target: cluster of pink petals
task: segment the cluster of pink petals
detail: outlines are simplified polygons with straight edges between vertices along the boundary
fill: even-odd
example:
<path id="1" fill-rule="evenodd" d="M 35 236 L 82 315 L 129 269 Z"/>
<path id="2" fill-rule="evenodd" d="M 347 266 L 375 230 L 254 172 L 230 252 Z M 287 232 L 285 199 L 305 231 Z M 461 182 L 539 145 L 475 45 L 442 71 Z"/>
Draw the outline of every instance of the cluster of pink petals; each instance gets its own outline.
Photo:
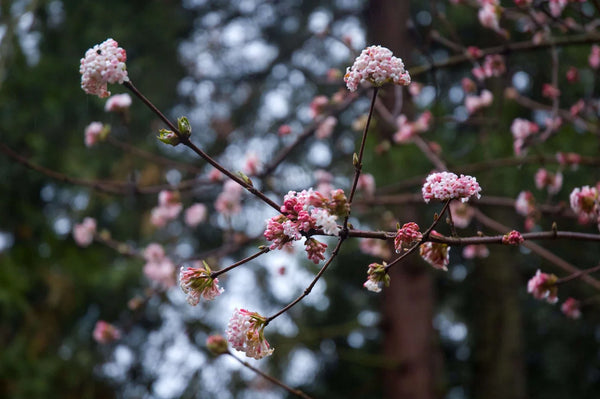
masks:
<path id="1" fill-rule="evenodd" d="M 588 59 L 590 67 L 593 69 L 599 69 L 600 67 L 600 46 L 596 45 L 591 46 L 591 51 Z"/>
<path id="2" fill-rule="evenodd" d="M 579 99 L 578 101 L 571 106 L 569 110 L 570 114 L 574 117 L 578 115 L 585 109 L 586 105 L 584 100 L 583 99 Z"/>
<path id="3" fill-rule="evenodd" d="M 290 125 L 286 124 L 282 124 L 278 129 L 278 135 L 281 136 L 286 136 L 292 133 L 292 129 Z"/>
<path id="4" fill-rule="evenodd" d="M 559 89 L 551 84 L 545 83 L 542 87 L 542 96 L 543 96 L 550 99 L 555 99 L 559 97 L 561 93 Z"/>
<path id="5" fill-rule="evenodd" d="M 206 343 L 206 347 L 211 353 L 215 355 L 219 355 L 224 354 L 228 352 L 228 344 L 226 339 L 222 336 L 218 334 L 214 334 L 216 335 L 211 335 L 207 338 Z"/>
<path id="6" fill-rule="evenodd" d="M 367 271 L 368 277 L 363 285 L 367 290 L 378 293 L 382 291 L 381 286 L 389 286 L 390 281 L 390 277 L 385 268 L 386 265 L 385 262 L 383 264 L 379 264 L 375 263 L 370 264 Z"/>
<path id="7" fill-rule="evenodd" d="M 592 221 L 597 221 L 600 223 L 600 199 L 600 194 L 597 187 L 583 186 L 584 187 L 574 189 L 570 195 L 570 205 L 572 209 L 578 216 L 580 222 L 585 223 Z"/>
<path id="8" fill-rule="evenodd" d="M 561 309 L 562 313 L 566 315 L 568 317 L 574 319 L 579 319 L 581 316 L 580 306 L 580 302 L 570 297 L 561 305 Z"/>
<path id="9" fill-rule="evenodd" d="M 525 146 L 526 141 L 528 137 L 538 132 L 539 128 L 537 124 L 522 118 L 516 118 L 512 123 L 510 128 L 513 136 L 514 143 L 513 147 L 516 155 L 521 155 Z"/>
<path id="10" fill-rule="evenodd" d="M 144 249 L 143 256 L 146 261 L 143 271 L 147 278 L 157 284 L 161 287 L 166 289 L 175 285 L 175 265 L 165 254 L 163 247 L 159 244 L 155 243 L 151 243 Z"/>
<path id="11" fill-rule="evenodd" d="M 326 243 L 322 243 L 313 238 L 307 238 L 305 245 L 305 251 L 306 249 L 308 259 L 312 261 L 316 264 L 325 259 L 324 255 L 327 247 Z"/>
<path id="12" fill-rule="evenodd" d="M 328 116 L 323 120 L 319 123 L 315 130 L 315 137 L 320 140 L 326 139 L 326 138 L 330 137 L 334 130 L 338 122 L 336 117 L 332 116 Z"/>
<path id="13" fill-rule="evenodd" d="M 357 184 L 357 190 L 364 192 L 366 196 L 371 197 L 375 194 L 375 179 L 373 175 L 368 173 L 362 173 L 359 177 Z"/>
<path id="14" fill-rule="evenodd" d="M 81 87 L 86 93 L 96 95 L 102 98 L 107 97 L 111 94 L 107 89 L 107 84 L 121 83 L 129 81 L 125 64 L 127 56 L 125 50 L 119 47 L 117 42 L 112 39 L 107 39 L 106 41 L 87 50 L 85 57 L 80 60 Z"/>
<path id="15" fill-rule="evenodd" d="M 422 240 L 422 234 L 418 225 L 414 222 L 410 222 L 403 225 L 397 232 L 394 241 L 394 246 L 397 253 L 400 253 L 403 249 L 407 250 L 408 249 Z"/>
<path id="16" fill-rule="evenodd" d="M 95 121 L 90 123 L 84 130 L 84 141 L 87 148 L 91 147 L 100 141 L 104 140 L 110 132 L 110 126 L 105 125 L 100 122 Z"/>
<path id="17" fill-rule="evenodd" d="M 243 191 L 243 187 L 241 186 L 233 180 L 227 180 L 223 186 L 223 190 L 216 198 L 214 205 L 216 211 L 225 216 L 231 216 L 237 214 L 241 211 L 241 200 Z"/>
<path id="18" fill-rule="evenodd" d="M 158 200 L 158 206 L 152 209 L 151 214 L 151 223 L 157 227 L 164 227 L 168 222 L 177 218 L 183 207 L 180 201 L 179 193 L 172 191 L 164 190 L 159 193 Z"/>
<path id="19" fill-rule="evenodd" d="M 486 56 L 482 65 L 477 67 L 473 68 L 472 72 L 475 77 L 480 81 L 482 81 L 486 78 L 494 77 L 498 77 L 504 74 L 506 70 L 506 68 L 503 56 L 496 54 L 491 55 Z"/>
<path id="20" fill-rule="evenodd" d="M 486 245 L 482 244 L 474 244 L 465 246 L 462 253 L 464 258 L 467 259 L 480 258 L 484 258 L 488 257 L 490 252 Z"/>
<path id="21" fill-rule="evenodd" d="M 359 247 L 362 252 L 366 254 L 385 259 L 391 258 L 391 252 L 385 241 L 376 239 L 368 238 L 362 238 L 359 243 Z"/>
<path id="22" fill-rule="evenodd" d="M 326 108 L 329 103 L 328 97 L 324 95 L 319 95 L 314 97 L 309 105 L 309 111 L 311 118 L 315 119 L 318 116 L 324 112 Z"/>
<path id="23" fill-rule="evenodd" d="M 582 159 L 581 155 L 580 155 L 576 153 L 572 153 L 557 152 L 556 157 L 556 158 L 560 165 L 565 166 L 569 165 L 573 168 L 575 168 L 580 164 Z"/>
<path id="24" fill-rule="evenodd" d="M 450 248 L 447 244 L 431 242 L 427 242 L 420 245 L 420 256 L 427 262 L 432 266 L 437 269 L 446 271 L 448 270 L 447 266 L 449 265 L 449 254 Z M 432 234 L 436 233 L 432 230 Z"/>
<path id="25" fill-rule="evenodd" d="M 275 349 L 271 349 L 269 344 L 264 337 L 264 328 L 266 319 L 257 312 L 249 312 L 248 310 L 236 308 L 228 324 L 226 332 L 227 339 L 234 349 L 243 352 L 249 357 L 256 359 L 261 359 L 272 354 Z"/>
<path id="26" fill-rule="evenodd" d="M 467 95 L 465 98 L 465 106 L 469 114 L 472 114 L 483 108 L 488 107 L 492 104 L 493 100 L 493 94 L 489 90 L 485 89 L 481 91 L 480 95 Z"/>
<path id="27" fill-rule="evenodd" d="M 423 132 L 428 131 L 431 123 L 432 115 L 430 111 L 425 111 L 413 122 L 409 122 L 404 114 L 400 115 L 397 119 L 397 126 L 398 130 L 393 137 L 394 142 L 399 143 L 405 143 L 409 141 L 416 135 Z"/>
<path id="28" fill-rule="evenodd" d="M 505 234 L 502 239 L 502 243 L 506 245 L 519 245 L 524 242 L 524 239 L 520 233 L 521 232 L 515 231 L 517 230 L 513 230 L 508 233 Z"/>
<path id="29" fill-rule="evenodd" d="M 557 280 L 556 275 L 543 273 L 538 269 L 535 276 L 531 278 L 528 282 L 528 293 L 532 294 L 536 299 L 545 299 L 548 303 L 555 304 L 558 300 L 557 294 L 558 288 L 556 284 Z"/>
<path id="30" fill-rule="evenodd" d="M 478 200 L 481 196 L 480 194 L 481 188 L 474 177 L 462 175 L 459 178 L 456 174 L 449 172 L 439 172 L 430 174 L 427 178 L 425 183 L 422 188 L 422 194 L 425 202 L 427 203 L 432 199 L 437 199 L 443 201 L 454 199 L 459 199 L 463 202 L 467 202 L 471 196 L 475 196 Z"/>
<path id="31" fill-rule="evenodd" d="M 245 158 L 243 170 L 245 174 L 250 175 L 255 175 L 258 173 L 261 166 L 261 162 L 258 156 L 255 152 L 250 151 L 246 154 L 246 158 Z"/>
<path id="32" fill-rule="evenodd" d="M 184 215 L 184 220 L 187 225 L 193 228 L 197 226 L 201 223 L 206 220 L 207 213 L 207 209 L 205 205 L 200 203 L 196 203 L 187 208 Z"/>
<path id="33" fill-rule="evenodd" d="M 119 339 L 121 336 L 119 329 L 107 322 L 102 320 L 98 320 L 96 324 L 93 333 L 93 337 L 96 342 L 103 344 L 109 343 Z"/>
<path id="34" fill-rule="evenodd" d="M 535 175 L 535 184 L 537 189 L 541 190 L 546 188 L 549 194 L 555 194 L 559 192 L 562 186 L 563 180 L 562 172 L 552 173 L 543 168 L 540 168 Z"/>
<path id="35" fill-rule="evenodd" d="M 535 199 L 533 195 L 530 191 L 521 191 L 518 196 L 515 202 L 515 209 L 517 213 L 523 216 L 528 217 L 535 213 L 536 209 L 535 203 Z"/>
<path id="36" fill-rule="evenodd" d="M 122 94 L 114 95 L 108 98 L 105 104 L 105 112 L 122 112 L 126 110 L 131 106 L 132 102 L 131 96 L 127 92 Z"/>
<path id="37" fill-rule="evenodd" d="M 461 86 L 464 92 L 467 93 L 471 93 L 476 91 L 477 87 L 476 83 L 471 79 L 467 77 L 463 77 L 461 81 Z"/>
<path id="38" fill-rule="evenodd" d="M 571 66 L 567 71 L 565 75 L 566 78 L 569 83 L 574 83 L 579 81 L 579 72 L 577 68 L 573 66 Z"/>
<path id="39" fill-rule="evenodd" d="M 361 53 L 355 60 L 353 65 L 347 69 L 344 79 L 348 89 L 352 92 L 356 91 L 361 82 L 367 81 L 377 87 L 381 86 L 386 83 L 391 83 L 406 86 L 410 84 L 411 80 L 409 73 L 405 70 L 403 61 L 400 58 L 394 57 L 392 52 L 387 48 L 380 46 L 371 46 L 364 49 Z"/>
<path id="40" fill-rule="evenodd" d="M 187 301 L 190 305 L 194 306 L 198 304 L 201 297 L 207 300 L 212 300 L 223 293 L 225 289 L 218 287 L 218 278 L 210 278 L 211 270 L 205 262 L 203 266 L 199 261 L 196 267 L 181 267 L 179 275 L 179 283 L 182 290 L 187 295 Z"/>
<path id="41" fill-rule="evenodd" d="M 465 203 L 454 201 L 450 203 L 450 211 L 452 215 L 452 220 L 455 227 L 462 228 L 466 228 L 470 223 L 475 213 L 474 209 Z"/>
<path id="42" fill-rule="evenodd" d="M 483 27 L 493 30 L 497 32 L 503 32 L 499 24 L 499 20 L 501 12 L 501 8 L 497 0 L 479 0 L 480 6 L 478 13 L 478 17 L 479 21 Z"/>
<path id="43" fill-rule="evenodd" d="M 566 6 L 567 5 L 569 0 L 549 0 L 549 5 L 550 11 L 553 17 L 558 17 L 562 14 L 563 10 Z"/>
<path id="44" fill-rule="evenodd" d="M 89 246 L 92 242 L 96 233 L 97 229 L 97 225 L 96 220 L 90 217 L 86 217 L 81 224 L 76 224 L 73 228 L 73 236 L 76 243 L 80 246 L 85 247 Z"/>

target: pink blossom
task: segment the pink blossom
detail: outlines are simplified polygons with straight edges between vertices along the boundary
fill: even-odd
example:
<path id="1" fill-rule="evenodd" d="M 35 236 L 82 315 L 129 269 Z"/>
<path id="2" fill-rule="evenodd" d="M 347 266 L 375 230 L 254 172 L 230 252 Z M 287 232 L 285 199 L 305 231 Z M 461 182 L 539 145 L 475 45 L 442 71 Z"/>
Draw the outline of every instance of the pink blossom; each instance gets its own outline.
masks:
<path id="1" fill-rule="evenodd" d="M 540 190 L 547 188 L 548 194 L 556 194 L 562 188 L 563 177 L 561 172 L 553 173 L 549 172 L 543 168 L 539 168 L 535 175 L 535 183 L 536 187 Z"/>
<path id="2" fill-rule="evenodd" d="M 85 129 L 84 133 L 85 137 L 85 144 L 87 148 L 91 147 L 98 142 L 104 140 L 110 131 L 110 126 L 106 125 L 106 126 L 100 122 L 91 122 Z"/>
<path id="3" fill-rule="evenodd" d="M 253 152 L 247 152 L 246 156 L 243 169 L 244 171 L 247 175 L 256 175 L 258 172 L 260 168 L 261 164 L 260 160 L 257 154 Z"/>
<path id="4" fill-rule="evenodd" d="M 281 125 L 278 130 L 278 135 L 281 136 L 285 136 L 291 134 L 292 130 L 290 126 L 286 124 L 282 125 Z"/>
<path id="5" fill-rule="evenodd" d="M 549 6 L 551 14 L 555 17 L 559 17 L 561 15 L 563 10 L 566 6 L 568 2 L 568 0 L 549 0 Z"/>
<path id="6" fill-rule="evenodd" d="M 195 227 L 201 223 L 206 219 L 207 210 L 205 204 L 197 203 L 186 209 L 184 219 L 186 224 L 191 227 Z"/>
<path id="7" fill-rule="evenodd" d="M 333 132 L 335 127 L 337 124 L 337 119 L 333 116 L 329 116 L 320 122 L 315 130 L 315 137 L 320 140 L 330 137 Z"/>
<path id="8" fill-rule="evenodd" d="M 154 243 L 150 243 L 144 250 L 142 255 L 147 262 L 159 262 L 165 258 L 165 253 L 164 249 L 161 244 Z"/>
<path id="9" fill-rule="evenodd" d="M 470 223 L 474 215 L 474 209 L 465 203 L 454 201 L 450 202 L 450 211 L 452 215 L 452 220 L 455 226 L 459 228 L 466 228 Z"/>
<path id="10" fill-rule="evenodd" d="M 228 345 L 227 341 L 222 335 L 217 334 L 215 335 L 211 335 L 207 338 L 206 343 L 207 348 L 212 354 L 217 355 L 228 353 Z"/>
<path id="11" fill-rule="evenodd" d="M 481 49 L 475 46 L 468 46 L 466 50 L 466 56 L 471 57 L 469 58 L 477 59 L 483 56 L 483 53 Z"/>
<path id="12" fill-rule="evenodd" d="M 228 324 L 226 332 L 227 339 L 234 349 L 243 352 L 248 356 L 258 360 L 270 355 L 274 353 L 264 336 L 264 330 L 266 319 L 258 313 L 236 308 Z"/>
<path id="13" fill-rule="evenodd" d="M 122 94 L 114 95 L 108 98 L 105 104 L 105 112 L 122 112 L 126 110 L 131 106 L 132 102 L 131 96 L 127 92 Z"/>
<path id="14" fill-rule="evenodd" d="M 526 141 L 528 137 L 540 131 L 538 125 L 525 119 L 517 118 L 512 121 L 511 130 L 514 141 L 514 150 L 516 155 L 521 155 L 525 146 Z"/>
<path id="15" fill-rule="evenodd" d="M 489 250 L 486 245 L 482 244 L 478 244 L 474 245 L 468 245 L 464 247 L 463 252 L 463 257 L 466 259 L 481 258 L 485 258 L 489 256 Z"/>
<path id="16" fill-rule="evenodd" d="M 491 29 L 497 32 L 501 32 L 502 31 L 499 24 L 499 19 L 501 10 L 499 6 L 495 4 L 486 2 L 478 11 L 478 17 L 479 21 L 483 27 Z"/>
<path id="17" fill-rule="evenodd" d="M 81 87 L 86 93 L 96 95 L 102 98 L 107 97 L 111 94 L 107 89 L 107 84 L 121 83 L 129 81 L 125 62 L 127 57 L 125 50 L 119 47 L 117 42 L 112 39 L 107 39 L 106 41 L 87 50 L 85 57 L 80 60 Z"/>
<path id="18" fill-rule="evenodd" d="M 187 301 L 190 305 L 194 306 L 198 304 L 201 297 L 207 300 L 212 300 L 223 293 L 225 289 L 218 287 L 218 278 L 211 278 L 211 270 L 206 262 L 202 262 L 202 264 L 197 267 L 180 267 L 179 280 L 180 286 L 182 290 L 186 295 Z"/>
<path id="19" fill-rule="evenodd" d="M 561 305 L 561 311 L 568 317 L 574 319 L 579 319 L 581 316 L 580 306 L 580 302 L 570 297 Z"/>
<path id="20" fill-rule="evenodd" d="M 515 209 L 517 213 L 523 216 L 528 217 L 535 213 L 536 208 L 535 205 L 535 199 L 533 195 L 530 191 L 521 191 L 518 196 L 515 202 Z"/>
<path id="21" fill-rule="evenodd" d="M 477 88 L 476 83 L 472 80 L 466 77 L 461 80 L 461 85 L 464 92 L 467 93 L 475 92 Z"/>
<path id="22" fill-rule="evenodd" d="M 569 83 L 574 83 L 579 81 L 579 73 L 577 68 L 573 66 L 572 66 L 567 70 L 566 74 L 566 78 Z"/>
<path id="23" fill-rule="evenodd" d="M 405 224 L 397 231 L 394 242 L 394 246 L 397 253 L 401 252 L 404 247 L 405 251 L 422 240 L 422 234 L 418 225 L 414 222 L 410 222 Z"/>
<path id="24" fill-rule="evenodd" d="M 151 223 L 157 227 L 164 227 L 168 222 L 177 218 L 183 207 L 180 201 L 179 193 L 172 191 L 164 190 L 159 193 L 158 200 L 158 206 L 152 209 L 151 214 Z"/>
<path id="25" fill-rule="evenodd" d="M 327 245 L 313 238 L 308 238 L 305 243 L 305 249 L 307 253 L 308 259 L 312 261 L 316 264 L 325 259 L 324 255 Z"/>
<path id="26" fill-rule="evenodd" d="M 314 119 L 321 114 L 329 103 L 329 101 L 328 97 L 323 95 L 319 95 L 319 96 L 314 97 L 309 106 L 310 110 L 310 116 Z"/>
<path id="27" fill-rule="evenodd" d="M 576 116 L 582 112 L 585 108 L 585 103 L 583 99 L 580 99 L 570 107 L 570 114 L 575 117 Z"/>
<path id="28" fill-rule="evenodd" d="M 146 248 L 143 253 L 146 263 L 144 266 L 143 271 L 148 279 L 156 283 L 163 288 L 168 288 L 175 285 L 175 266 L 171 260 L 166 256 L 163 248 L 161 245 L 154 243 L 150 243 Z"/>
<path id="29" fill-rule="evenodd" d="M 212 168 L 210 172 L 209 171 L 208 177 L 211 182 L 217 182 L 221 180 L 223 176 L 221 172 L 217 169 Z"/>
<path id="30" fill-rule="evenodd" d="M 553 118 L 547 117 L 549 118 L 545 118 L 544 122 L 547 129 L 549 129 L 553 131 L 557 130 L 562 124 L 562 118 L 557 116 L 558 117 Z"/>
<path id="31" fill-rule="evenodd" d="M 474 68 L 472 71 L 473 75 L 479 80 L 482 81 L 486 78 L 494 77 L 498 77 L 505 73 L 506 69 L 504 59 L 501 55 L 497 54 L 489 55 L 486 56 L 482 65 Z"/>
<path id="32" fill-rule="evenodd" d="M 423 88 L 423 83 L 413 82 L 408 86 L 408 90 L 411 96 L 415 97 L 419 95 L 421 92 Z"/>
<path id="33" fill-rule="evenodd" d="M 92 242 L 96 233 L 97 227 L 96 220 L 90 217 L 86 217 L 81 224 L 76 224 L 73 229 L 73 236 L 75 241 L 79 246 L 84 247 L 89 246 Z"/>
<path id="34" fill-rule="evenodd" d="M 465 106 L 469 114 L 472 114 L 483 108 L 488 107 L 492 104 L 493 100 L 493 94 L 489 90 L 485 89 L 481 91 L 480 96 L 474 95 L 467 95 L 465 98 Z"/>
<path id="35" fill-rule="evenodd" d="M 572 209 L 579 217 L 581 221 L 586 222 L 595 219 L 600 211 L 599 194 L 597 187 L 591 187 L 586 185 L 580 188 L 575 188 L 570 195 L 570 205 Z"/>
<path id="36" fill-rule="evenodd" d="M 558 278 L 553 274 L 549 274 L 543 273 L 538 269 L 535 276 L 531 278 L 528 282 L 528 293 L 532 294 L 536 299 L 546 299 L 547 302 L 553 304 L 557 302 L 558 300 L 557 294 L 558 288 L 556 284 Z"/>
<path id="37" fill-rule="evenodd" d="M 450 248 L 447 244 L 431 242 L 427 242 L 420 245 L 420 256 L 434 268 L 446 271 L 449 264 L 449 252 Z"/>
<path id="38" fill-rule="evenodd" d="M 559 89 L 552 85 L 547 83 L 544 83 L 542 87 L 542 96 L 543 96 L 550 99 L 555 99 L 559 97 L 561 93 Z"/>
<path id="39" fill-rule="evenodd" d="M 600 46 L 594 44 L 591 48 L 591 52 L 588 59 L 590 67 L 595 70 L 599 68 L 600 68 Z"/>
<path id="40" fill-rule="evenodd" d="M 431 111 L 426 111 L 420 115 L 418 119 L 413 122 L 409 122 L 406 116 L 402 114 L 397 119 L 397 125 L 398 131 L 394 134 L 393 138 L 396 143 L 404 143 L 409 141 L 414 136 L 419 133 L 427 131 L 429 128 L 432 117 Z"/>
<path id="41" fill-rule="evenodd" d="M 121 332 L 116 327 L 109 323 L 100 319 L 96 324 L 93 333 L 93 337 L 95 341 L 101 344 L 106 344 L 118 340 L 121 336 Z"/>
<path id="42" fill-rule="evenodd" d="M 223 190 L 216 198 L 214 206 L 216 211 L 226 216 L 231 216 L 240 212 L 241 210 L 241 197 L 243 192 L 243 188 L 239 184 L 232 180 L 227 180 L 223 186 Z"/>
<path id="43" fill-rule="evenodd" d="M 364 191 L 365 195 L 369 197 L 373 196 L 375 192 L 375 179 L 372 174 L 364 173 L 359 176 L 357 184 L 357 189 Z"/>
<path id="44" fill-rule="evenodd" d="M 360 83 L 367 81 L 377 87 L 381 86 L 386 83 L 390 83 L 407 86 L 411 81 L 409 73 L 405 70 L 403 62 L 400 58 L 394 57 L 390 50 L 381 46 L 371 46 L 364 49 L 360 55 L 356 58 L 352 67 L 348 67 L 344 79 L 348 89 L 352 92 L 356 91 Z"/>
<path id="45" fill-rule="evenodd" d="M 366 238 L 360 239 L 359 246 L 360 250 L 364 253 L 370 255 L 384 259 L 389 259 L 391 256 L 391 252 L 385 241 L 376 239 Z"/>
<path id="46" fill-rule="evenodd" d="M 524 242 L 524 239 L 520 233 L 521 232 L 515 231 L 517 230 L 513 230 L 510 232 L 505 234 L 502 239 L 502 243 L 506 245 L 519 245 Z"/>
<path id="47" fill-rule="evenodd" d="M 481 188 L 474 177 L 462 175 L 459 178 L 456 174 L 449 172 L 439 172 L 430 174 L 427 178 L 425 183 L 422 188 L 422 194 L 426 204 L 432 199 L 437 199 L 443 201 L 454 199 L 461 199 L 462 202 L 467 202 L 472 195 L 479 199 Z"/>
<path id="48" fill-rule="evenodd" d="M 580 155 L 576 153 L 571 153 L 557 152 L 556 157 L 556 158 L 560 165 L 570 165 L 576 168 L 578 164 L 581 163 L 581 155 Z"/>
<path id="49" fill-rule="evenodd" d="M 381 292 L 381 287 L 383 286 L 387 287 L 390 283 L 390 277 L 386 271 L 385 267 L 386 263 L 384 262 L 383 264 L 379 264 L 375 263 L 370 264 L 367 271 L 368 277 L 363 285 L 367 290 L 378 293 Z"/>

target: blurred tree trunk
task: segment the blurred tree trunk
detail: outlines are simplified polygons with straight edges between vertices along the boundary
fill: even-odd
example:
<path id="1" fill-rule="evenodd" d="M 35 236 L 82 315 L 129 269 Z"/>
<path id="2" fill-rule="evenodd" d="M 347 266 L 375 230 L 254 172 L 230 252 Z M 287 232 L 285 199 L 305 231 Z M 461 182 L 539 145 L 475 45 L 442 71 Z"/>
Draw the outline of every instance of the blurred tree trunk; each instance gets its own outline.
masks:
<path id="1" fill-rule="evenodd" d="M 431 273 L 422 265 L 411 265 L 408 261 L 390 269 L 391 288 L 384 290 L 383 313 L 384 342 L 383 347 L 384 355 L 397 364 L 395 368 L 384 372 L 384 397 L 390 399 L 396 398 L 415 399 L 430 399 L 435 397 L 436 375 L 435 371 L 436 359 L 440 358 L 434 344 L 435 340 L 432 324 L 434 299 Z M 394 54 L 405 59 L 409 57 L 412 45 L 406 28 L 409 17 L 409 1 L 376 0 L 369 2 L 367 13 L 369 36 L 369 45 L 380 44 L 392 50 Z M 401 219 L 409 220 L 415 213 L 405 208 Z M 383 101 L 387 102 L 384 94 Z M 387 106 L 392 108 L 393 103 Z"/>
<path id="2" fill-rule="evenodd" d="M 522 355 L 522 332 L 521 317 L 516 287 L 519 287 L 517 269 L 503 260 L 507 257 L 493 256 L 478 263 L 473 276 L 475 287 L 472 301 L 474 308 L 474 319 L 471 330 L 474 337 L 473 353 L 475 370 L 474 375 L 473 398 L 480 399 L 520 399 L 525 397 L 525 384 L 524 367 Z"/>

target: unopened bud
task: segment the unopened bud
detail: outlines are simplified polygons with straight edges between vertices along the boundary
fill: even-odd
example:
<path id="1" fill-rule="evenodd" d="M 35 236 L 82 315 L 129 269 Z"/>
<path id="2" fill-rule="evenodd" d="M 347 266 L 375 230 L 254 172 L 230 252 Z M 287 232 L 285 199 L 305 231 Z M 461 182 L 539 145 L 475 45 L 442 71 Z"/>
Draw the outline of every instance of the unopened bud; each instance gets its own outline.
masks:
<path id="1" fill-rule="evenodd" d="M 192 129 L 188 119 L 184 116 L 182 116 L 177 120 L 178 122 L 178 127 L 179 131 L 183 137 L 190 137 L 191 135 Z"/>
<path id="2" fill-rule="evenodd" d="M 357 154 L 355 152 L 353 155 L 353 165 L 356 166 L 359 164 L 359 159 Z"/>
<path id="3" fill-rule="evenodd" d="M 160 131 L 159 129 L 159 134 L 158 138 L 161 142 L 174 146 L 178 145 L 180 142 L 180 140 L 176 133 L 172 131 L 165 129 L 161 129 Z"/>
<path id="4" fill-rule="evenodd" d="M 252 187 L 253 187 L 253 184 L 250 178 L 244 173 L 240 171 L 237 172 L 237 173 L 245 183 Z"/>
<path id="5" fill-rule="evenodd" d="M 212 335 L 207 338 L 206 345 L 208 350 L 213 354 L 218 356 L 219 355 L 228 353 L 228 344 L 224 337 L 220 335 Z"/>

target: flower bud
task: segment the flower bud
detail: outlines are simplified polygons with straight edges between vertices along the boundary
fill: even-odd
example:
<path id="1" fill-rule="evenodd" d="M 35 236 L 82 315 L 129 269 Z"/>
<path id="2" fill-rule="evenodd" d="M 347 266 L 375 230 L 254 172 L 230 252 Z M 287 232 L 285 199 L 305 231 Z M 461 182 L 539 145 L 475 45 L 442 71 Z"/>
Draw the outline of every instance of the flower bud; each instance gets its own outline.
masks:
<path id="1" fill-rule="evenodd" d="M 216 334 L 218 335 L 212 335 L 207 338 L 206 345 L 208 350 L 213 354 L 217 356 L 223 354 L 225 354 L 229 352 L 228 348 L 228 344 L 226 340 L 223 336 Z"/>
<path id="2" fill-rule="evenodd" d="M 165 129 L 161 129 L 160 131 L 159 129 L 159 134 L 158 138 L 161 142 L 174 146 L 178 145 L 180 142 L 180 140 L 176 133 L 172 131 Z"/>
<path id="3" fill-rule="evenodd" d="M 186 138 L 191 136 L 192 129 L 188 119 L 184 116 L 182 116 L 177 120 L 178 122 L 178 127 L 179 131 L 183 137 L 187 137 Z"/>

